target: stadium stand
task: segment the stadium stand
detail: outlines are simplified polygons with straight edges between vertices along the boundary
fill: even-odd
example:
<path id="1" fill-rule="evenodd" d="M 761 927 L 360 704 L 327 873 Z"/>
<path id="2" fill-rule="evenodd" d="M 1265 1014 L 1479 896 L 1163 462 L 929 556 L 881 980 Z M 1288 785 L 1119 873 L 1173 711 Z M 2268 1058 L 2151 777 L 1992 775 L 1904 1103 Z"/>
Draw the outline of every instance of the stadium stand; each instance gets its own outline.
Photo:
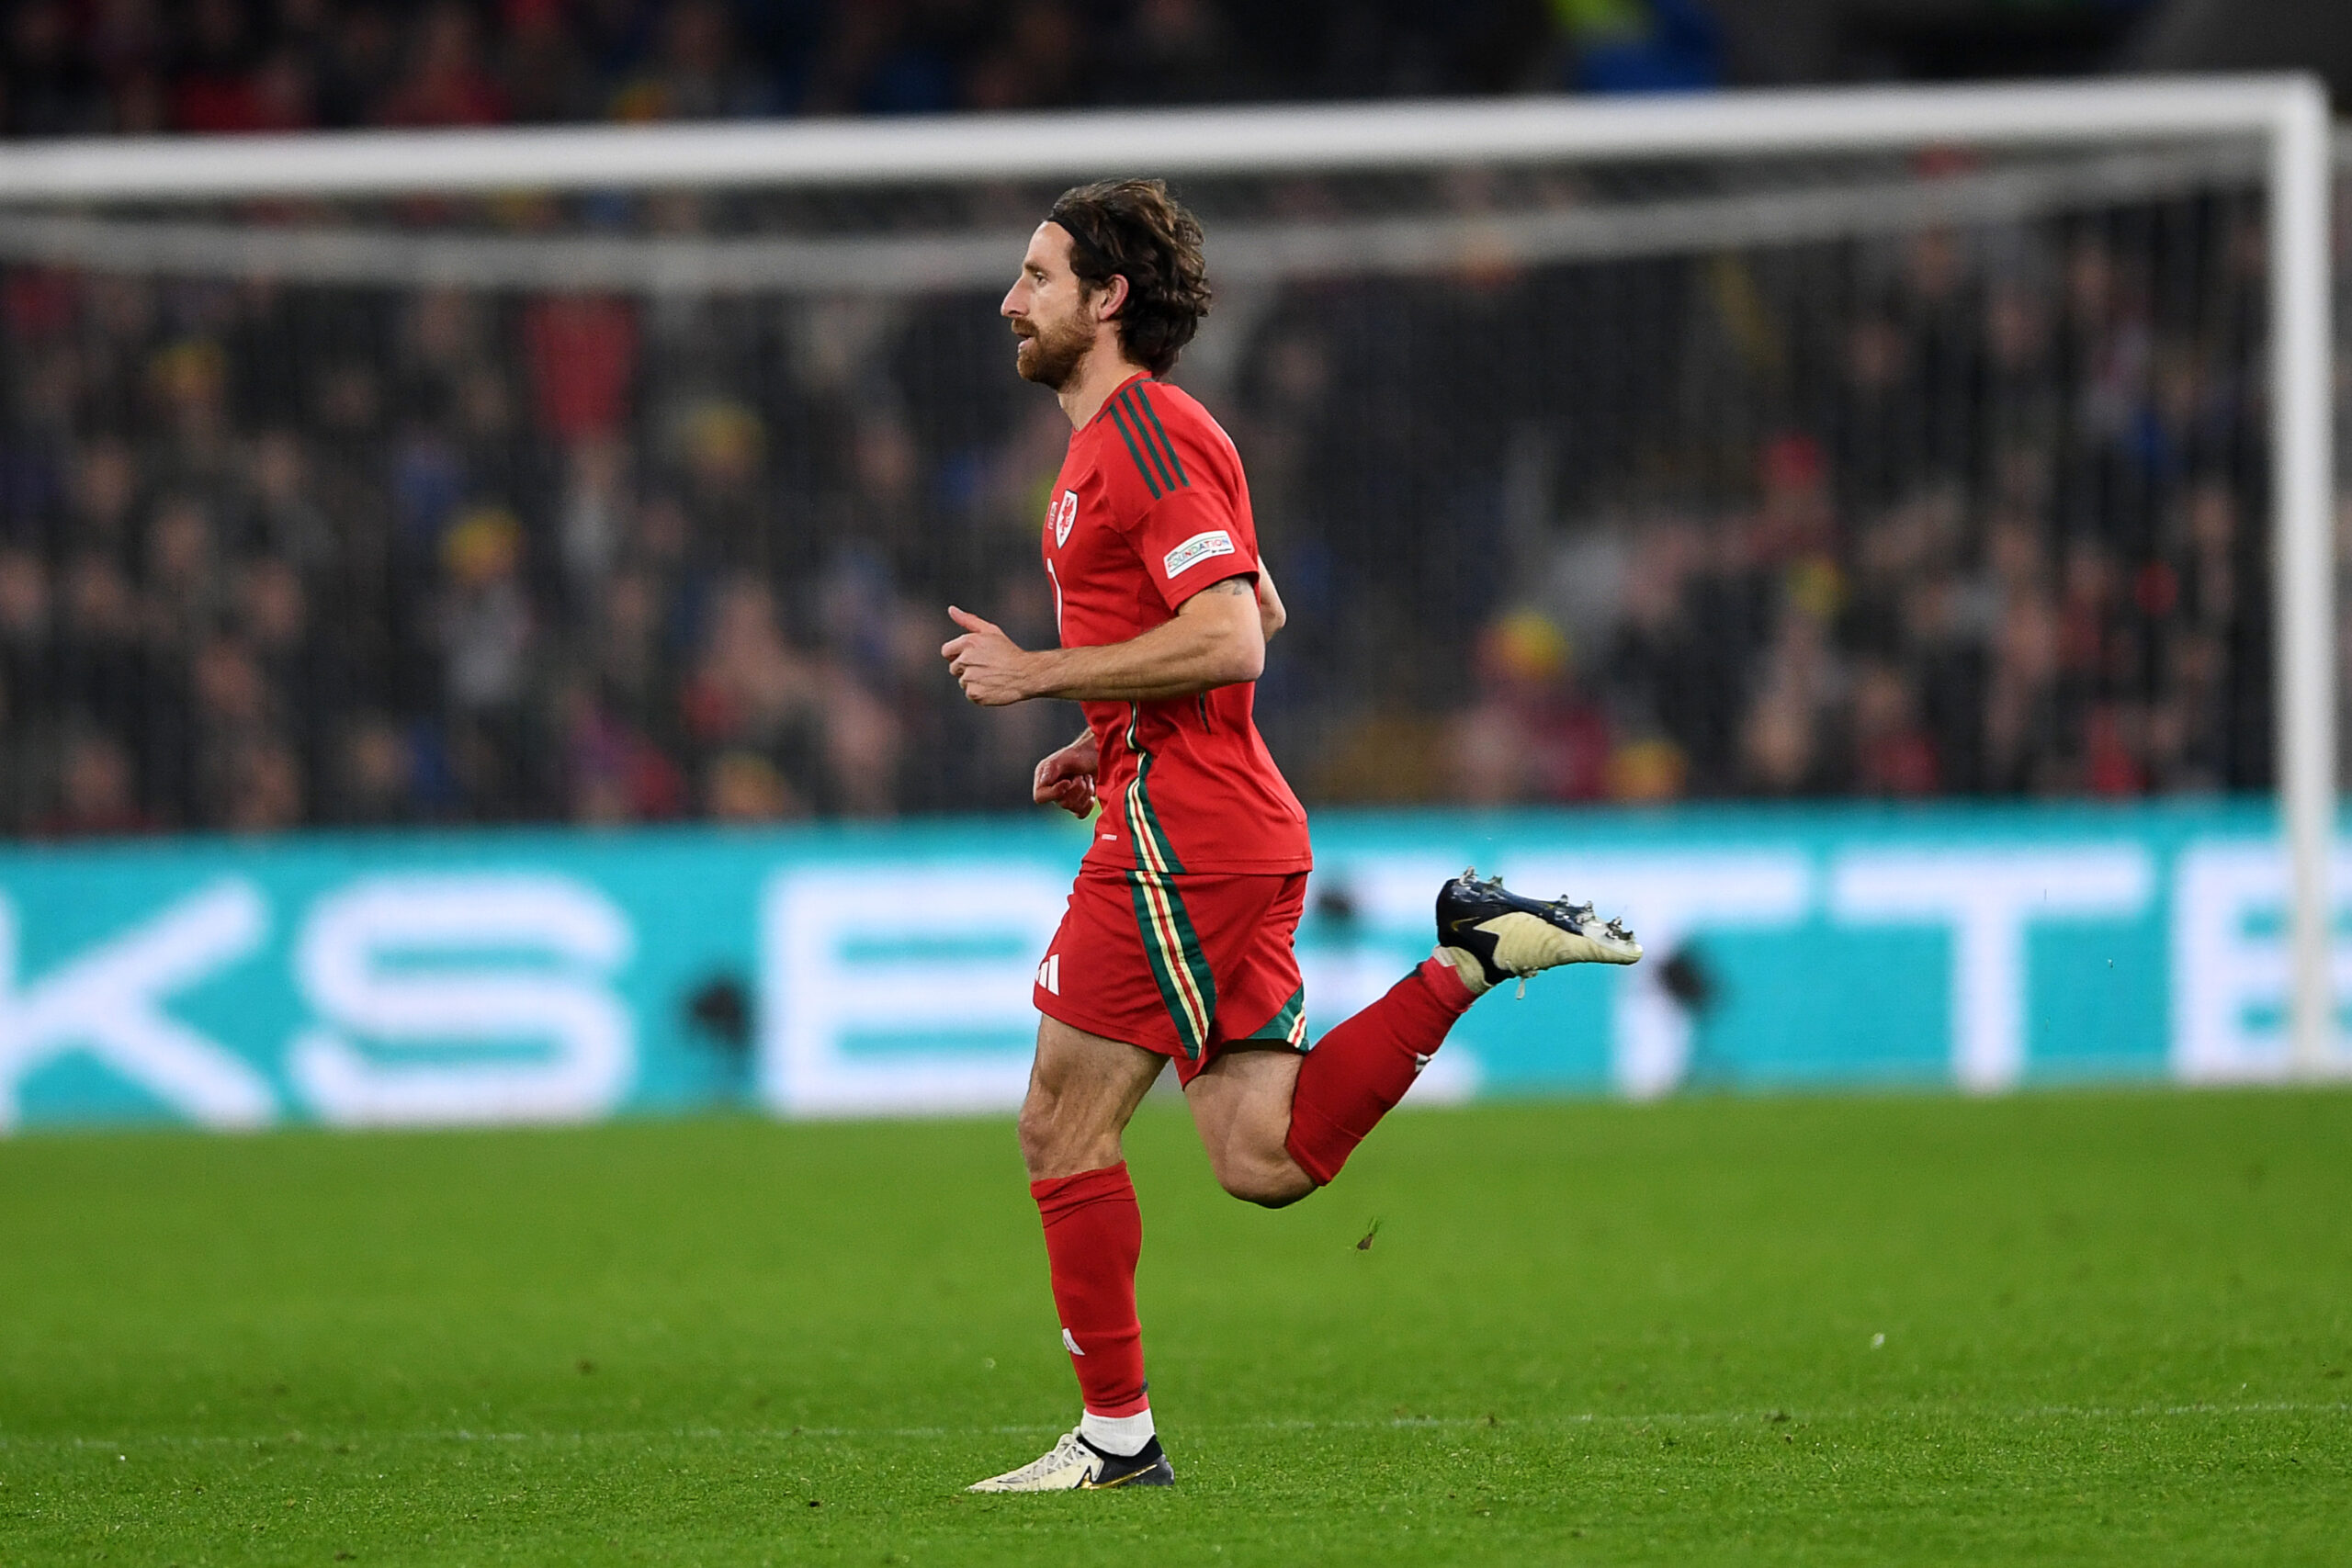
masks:
<path id="1" fill-rule="evenodd" d="M 2164 203 L 1911 239 L 1415 278 L 1285 284 L 1210 390 L 1250 461 L 1264 538 L 1294 614 L 1260 698 L 1270 743 L 1311 800 L 1513 802 L 1815 795 L 2113 795 L 2266 788 L 2271 776 L 2258 211 L 2249 197 Z M 0 284 L 0 829 L 36 836 L 404 822 L 752 820 L 1013 807 L 1069 714 L 973 715 L 937 668 L 948 598 L 1046 641 L 1051 613 L 1030 551 L 1062 433 L 1051 402 L 1014 379 L 990 297 L 954 292 L 884 306 L 276 285 L 6 266 Z M 1383 8 L 1357 52 L 1181 0 L 1122 8 L 984 7 L 436 6 L 197 4 L 169 38 L 159 7 L 29 3 L 12 10 L 6 119 L 18 133 L 698 116 L 1060 104 L 1124 60 L 1123 101 L 1385 87 L 1480 91 L 1521 39 L 1591 62 L 1570 7 Z M 1417 26 L 1444 34 L 1420 78 L 1378 63 L 1413 54 Z M 711 218 L 683 197 L 645 220 L 690 231 Z"/>
<path id="2" fill-rule="evenodd" d="M 2033 6 L 1859 0 L 1306 0 L 1269 6 L 1219 0 L 433 0 L 419 6 L 354 0 L 19 0 L 5 7 L 6 71 L 0 73 L 0 128 L 17 136 L 929 112 L 972 109 L 1476 94 L 1531 90 L 1636 91 L 1846 80 L 2044 73 L 2100 69 L 2136 47 L 2163 70 L 2279 65 L 2258 40 L 2283 31 L 2272 12 L 2302 0 L 2240 0 L 2226 60 L 2214 57 L 2203 0 L 2040 0 Z"/>

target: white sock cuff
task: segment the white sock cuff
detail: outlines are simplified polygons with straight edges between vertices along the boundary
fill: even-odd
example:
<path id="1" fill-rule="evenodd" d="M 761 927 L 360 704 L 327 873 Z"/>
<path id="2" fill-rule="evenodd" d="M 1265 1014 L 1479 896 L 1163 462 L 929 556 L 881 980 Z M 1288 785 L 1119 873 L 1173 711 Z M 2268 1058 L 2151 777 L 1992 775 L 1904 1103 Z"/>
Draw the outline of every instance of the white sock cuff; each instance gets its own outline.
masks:
<path id="1" fill-rule="evenodd" d="M 1080 1435 L 1090 1443 L 1102 1451 L 1125 1458 L 1139 1452 L 1157 1434 L 1148 1407 L 1133 1415 L 1114 1417 L 1085 1411 L 1080 1423 Z"/>
<path id="2" fill-rule="evenodd" d="M 1490 987 L 1482 965 L 1475 954 L 1464 949 L 1439 943 L 1433 950 L 1432 956 L 1453 967 L 1473 998 L 1482 995 Z"/>

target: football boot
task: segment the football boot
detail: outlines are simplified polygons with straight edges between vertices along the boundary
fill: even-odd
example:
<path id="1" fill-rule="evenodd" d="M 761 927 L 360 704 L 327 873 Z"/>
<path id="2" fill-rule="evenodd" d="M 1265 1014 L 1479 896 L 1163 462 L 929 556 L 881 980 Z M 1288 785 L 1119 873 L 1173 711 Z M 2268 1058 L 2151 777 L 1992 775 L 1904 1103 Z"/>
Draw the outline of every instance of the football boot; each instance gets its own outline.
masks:
<path id="1" fill-rule="evenodd" d="M 1156 1435 L 1135 1456 L 1110 1455 L 1087 1440 L 1077 1428 L 1062 1436 L 1046 1454 L 1023 1467 L 972 1483 L 966 1490 L 976 1493 L 1029 1492 L 1137 1486 L 1172 1486 L 1176 1481 L 1172 1466 Z"/>
<path id="2" fill-rule="evenodd" d="M 1546 902 L 1506 891 L 1500 875 L 1480 881 L 1474 867 L 1442 886 L 1436 898 L 1437 955 L 1452 964 L 1475 997 L 1509 978 L 1518 978 L 1522 996 L 1527 976 L 1561 964 L 1582 963 L 1632 964 L 1643 957 L 1643 949 L 1620 919 L 1600 920 L 1591 903 L 1573 904 L 1564 897 Z"/>

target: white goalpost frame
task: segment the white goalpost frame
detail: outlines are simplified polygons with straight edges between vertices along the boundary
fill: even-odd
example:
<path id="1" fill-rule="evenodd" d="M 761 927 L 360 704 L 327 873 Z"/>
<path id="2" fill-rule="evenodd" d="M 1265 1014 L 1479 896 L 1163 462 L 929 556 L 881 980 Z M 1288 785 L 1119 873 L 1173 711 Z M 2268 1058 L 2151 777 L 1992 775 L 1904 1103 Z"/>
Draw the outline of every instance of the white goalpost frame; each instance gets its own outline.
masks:
<path id="1" fill-rule="evenodd" d="M 0 210 L 125 200 L 157 205 L 260 197 L 358 197 L 426 193 L 876 186 L 1148 173 L 1199 175 L 1593 162 L 1614 158 L 1892 152 L 1939 144 L 2052 148 L 2242 135 L 2263 143 L 2268 205 L 2278 795 L 2290 858 L 2290 1061 L 2296 1076 L 2314 1077 L 2337 1066 L 2330 953 L 2336 716 L 2331 299 L 2331 131 L 2326 97 L 2315 77 L 2284 74 L 1926 88 L 1745 93 L 1614 101 L 1518 98 L 1494 102 L 1007 115 L 900 121 L 346 133 L 211 139 L 92 140 L 0 148 Z"/>

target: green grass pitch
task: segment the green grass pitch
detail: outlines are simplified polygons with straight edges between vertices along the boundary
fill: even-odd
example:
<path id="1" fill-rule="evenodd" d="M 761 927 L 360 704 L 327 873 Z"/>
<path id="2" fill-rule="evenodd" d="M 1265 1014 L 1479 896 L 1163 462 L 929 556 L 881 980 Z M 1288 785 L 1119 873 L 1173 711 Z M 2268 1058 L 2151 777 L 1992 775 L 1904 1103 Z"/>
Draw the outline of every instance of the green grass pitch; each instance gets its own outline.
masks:
<path id="1" fill-rule="evenodd" d="M 1157 1410 L 1182 1477 L 1172 1493 L 972 1498 L 960 1483 L 1035 1456 L 1076 1414 L 1032 1211 L 1004 1122 L 788 1126 L 721 1120 L 502 1134 L 44 1136 L 0 1145 L 0 1563 L 1427 1563 L 2352 1562 L 2352 1094 L 2150 1093 L 1499 1106 L 1395 1118 L 1331 1190 L 1276 1214 L 1218 1195 L 1179 1109 L 1149 1106 L 1130 1140 L 1148 1231 L 1142 1293 Z"/>

